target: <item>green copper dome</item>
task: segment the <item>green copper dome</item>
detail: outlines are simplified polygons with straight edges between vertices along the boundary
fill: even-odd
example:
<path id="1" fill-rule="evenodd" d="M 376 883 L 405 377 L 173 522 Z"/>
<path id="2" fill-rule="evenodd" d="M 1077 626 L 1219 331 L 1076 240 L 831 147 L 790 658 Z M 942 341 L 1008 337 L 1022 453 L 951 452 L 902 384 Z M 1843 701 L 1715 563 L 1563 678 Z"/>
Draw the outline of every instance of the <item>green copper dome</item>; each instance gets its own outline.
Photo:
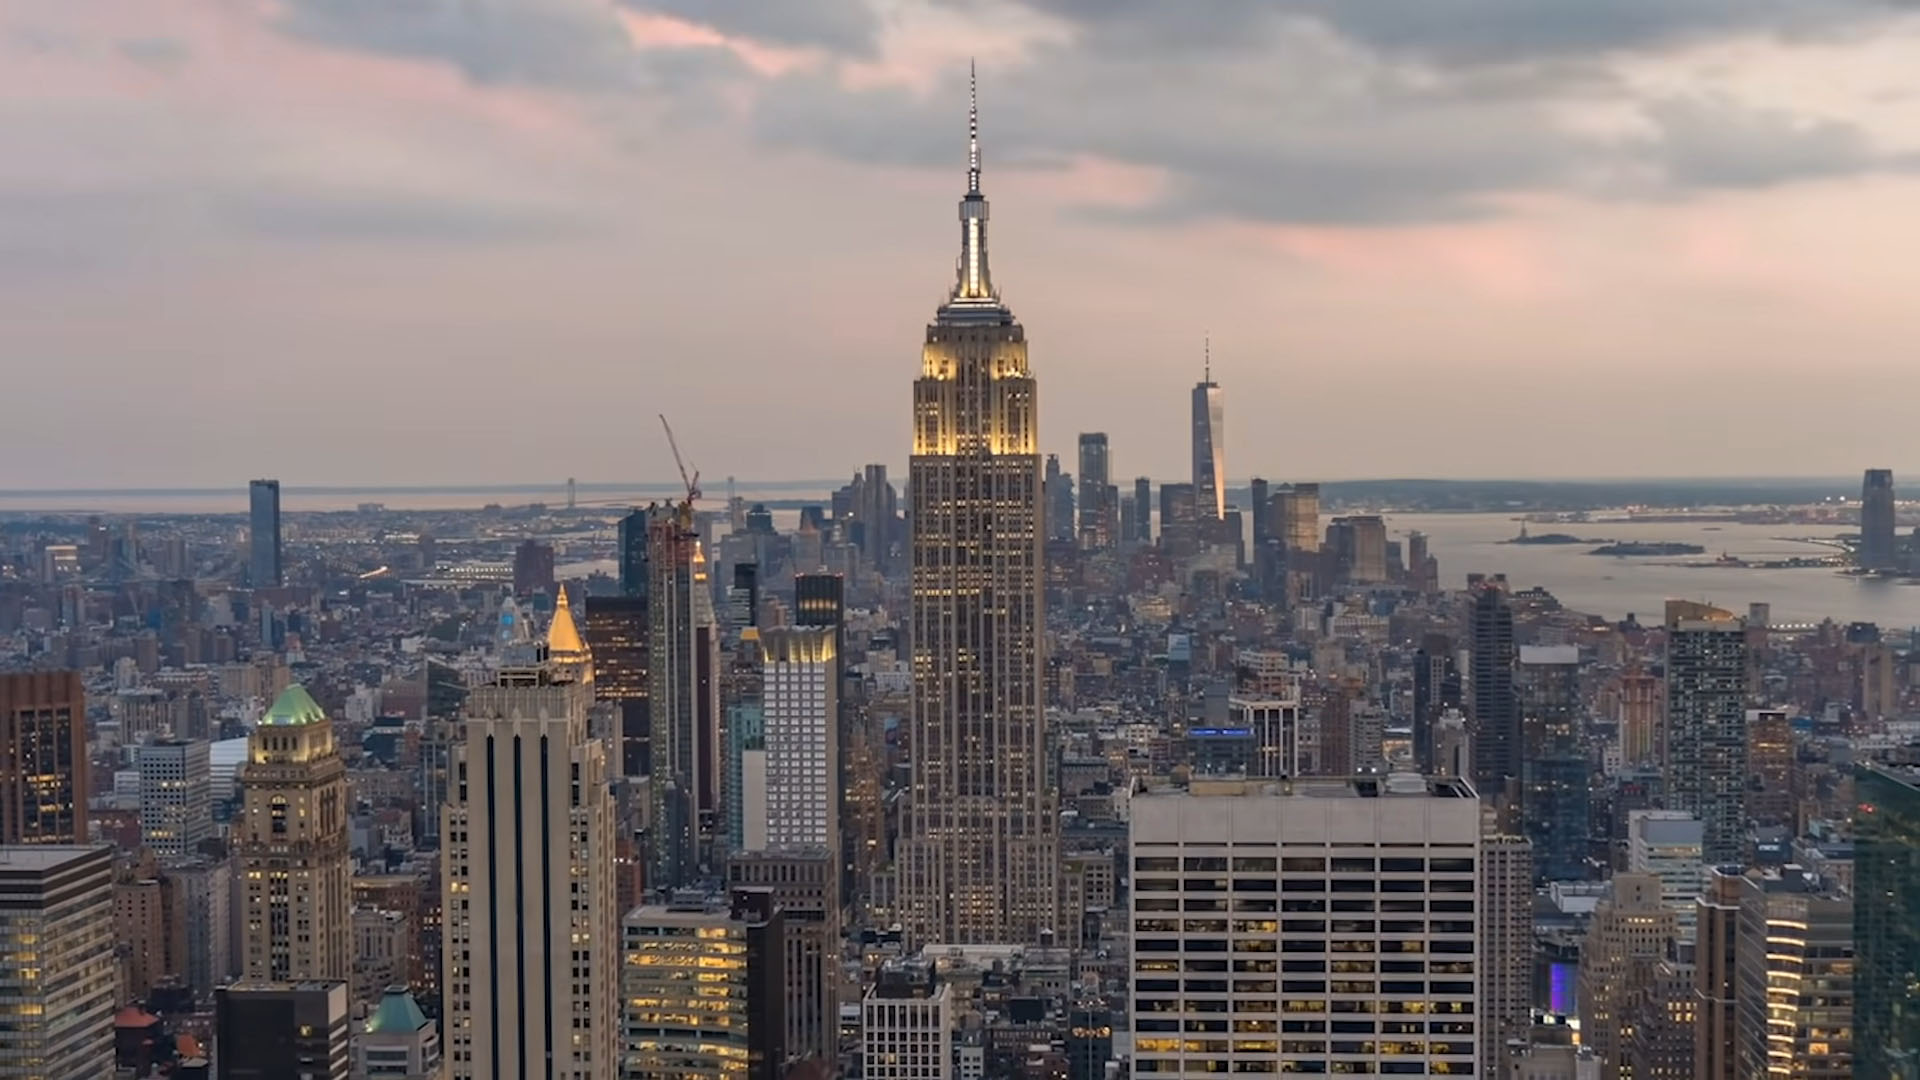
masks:
<path id="1" fill-rule="evenodd" d="M 366 1023 L 365 1032 L 370 1033 L 412 1033 L 427 1025 L 427 1020 L 410 993 L 402 987 L 392 987 L 387 989 L 381 1001 Z"/>
<path id="2" fill-rule="evenodd" d="M 292 726 L 327 723 L 324 711 L 301 685 L 293 684 L 283 691 L 276 699 L 260 721 L 261 725 Z"/>

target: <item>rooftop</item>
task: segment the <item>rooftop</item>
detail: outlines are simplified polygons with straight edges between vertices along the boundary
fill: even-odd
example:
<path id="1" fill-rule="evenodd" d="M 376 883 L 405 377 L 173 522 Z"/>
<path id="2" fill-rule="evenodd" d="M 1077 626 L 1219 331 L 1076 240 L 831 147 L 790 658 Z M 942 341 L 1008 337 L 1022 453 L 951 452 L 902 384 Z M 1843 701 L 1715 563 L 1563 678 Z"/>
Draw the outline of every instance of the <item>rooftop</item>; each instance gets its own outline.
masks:
<path id="1" fill-rule="evenodd" d="M 1327 799 L 1362 798 L 1438 798 L 1473 799 L 1478 797 L 1467 780 L 1456 777 L 1427 777 L 1412 773 L 1360 774 L 1349 778 L 1317 777 L 1294 779 L 1249 779 L 1195 778 L 1185 785 L 1154 788 L 1142 793 L 1144 797 L 1179 795 L 1202 797 L 1281 797 Z"/>
<path id="2" fill-rule="evenodd" d="M 1578 646 L 1572 645 L 1538 646 L 1524 645 L 1519 647 L 1519 663 L 1525 664 L 1553 665 L 1578 664 L 1580 658 Z"/>
<path id="3" fill-rule="evenodd" d="M 260 721 L 260 725 L 295 726 L 327 723 L 325 712 L 300 684 L 292 684 L 279 694 Z"/>
<path id="4" fill-rule="evenodd" d="M 42 872 L 54 869 L 86 856 L 98 854 L 107 849 L 99 846 L 67 845 L 15 845 L 11 846 L 0 846 L 0 873 L 15 872 Z"/>
<path id="5" fill-rule="evenodd" d="M 378 1005 L 366 1023 L 365 1032 L 369 1034 L 384 1033 L 411 1034 L 428 1025 L 429 1021 L 405 987 L 395 986 L 387 989 Z"/>

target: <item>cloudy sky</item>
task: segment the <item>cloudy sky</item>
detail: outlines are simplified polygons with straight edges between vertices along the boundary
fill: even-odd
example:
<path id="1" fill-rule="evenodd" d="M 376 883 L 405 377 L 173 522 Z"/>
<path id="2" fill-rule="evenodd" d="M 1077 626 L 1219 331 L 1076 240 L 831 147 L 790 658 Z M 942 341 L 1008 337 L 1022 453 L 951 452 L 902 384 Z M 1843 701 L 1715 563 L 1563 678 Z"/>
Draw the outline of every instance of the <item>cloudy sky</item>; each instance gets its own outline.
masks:
<path id="1" fill-rule="evenodd" d="M 1851 474 L 1869 464 L 1920 472 L 1920 88 L 1920 12 L 1907 0 L 207 0 L 0 0 L 0 488 L 233 484 L 258 474 L 297 484 L 661 480 L 673 475 L 653 414 L 666 411 L 704 473 L 770 480 L 838 476 L 871 459 L 902 464 L 922 327 L 950 281 L 963 179 L 966 63 L 978 57 L 996 281 L 1030 332 L 1047 448 L 1068 454 L 1079 430 L 1108 430 L 1120 475 L 1184 473 L 1187 399 L 1207 333 L 1227 400 L 1229 473 L 1275 477 Z"/>

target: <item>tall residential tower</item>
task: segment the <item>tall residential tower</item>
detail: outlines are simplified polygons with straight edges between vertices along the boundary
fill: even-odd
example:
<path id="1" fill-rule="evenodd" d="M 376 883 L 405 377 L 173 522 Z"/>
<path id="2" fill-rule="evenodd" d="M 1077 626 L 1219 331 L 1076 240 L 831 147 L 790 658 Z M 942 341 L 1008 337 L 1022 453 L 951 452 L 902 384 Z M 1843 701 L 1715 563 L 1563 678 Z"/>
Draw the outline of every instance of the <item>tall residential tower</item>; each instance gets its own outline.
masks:
<path id="1" fill-rule="evenodd" d="M 907 933 L 915 943 L 1035 942 L 1057 919 L 1057 796 L 1049 781 L 1044 726 L 1041 459 L 1037 449 L 1037 386 L 1029 368 L 1025 334 L 992 285 L 987 259 L 988 202 L 981 191 L 976 108 L 970 112 L 969 187 L 959 206 L 962 240 L 957 282 L 926 332 L 922 374 L 914 385 L 914 440 L 910 462 L 912 739 L 910 800 L 900 846 L 900 899 Z"/>
<path id="2" fill-rule="evenodd" d="M 1671 600 L 1666 605 L 1668 729 L 1665 766 L 1668 808 L 1694 813 L 1704 824 L 1703 857 L 1708 866 L 1745 862 L 1745 788 L 1747 781 L 1747 729 L 1748 647 L 1745 621 L 1726 611 L 1694 602 Z"/>

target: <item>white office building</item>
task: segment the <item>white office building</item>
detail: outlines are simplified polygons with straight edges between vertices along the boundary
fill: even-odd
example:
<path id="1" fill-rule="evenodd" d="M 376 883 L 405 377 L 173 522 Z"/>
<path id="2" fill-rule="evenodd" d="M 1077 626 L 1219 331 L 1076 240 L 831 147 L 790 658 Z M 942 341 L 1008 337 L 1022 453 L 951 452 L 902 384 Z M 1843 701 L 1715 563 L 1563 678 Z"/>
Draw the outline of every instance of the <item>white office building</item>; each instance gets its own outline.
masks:
<path id="1" fill-rule="evenodd" d="M 1653 874 L 1661 880 L 1663 905 L 1675 912 L 1680 940 L 1691 941 L 1695 938 L 1697 919 L 1696 900 L 1703 889 L 1706 867 L 1703 857 L 1704 826 L 1699 818 L 1687 811 L 1647 809 L 1630 811 L 1628 815 L 1628 872 Z"/>
<path id="2" fill-rule="evenodd" d="M 194 854 L 199 844 L 212 836 L 210 749 L 206 741 L 165 738 L 150 741 L 135 750 L 140 787 L 140 818 L 143 844 L 159 859 L 170 861 Z"/>
<path id="3" fill-rule="evenodd" d="M 823 846 L 837 853 L 840 843 L 838 809 L 840 786 L 837 744 L 836 628 L 830 627 L 787 627 L 762 631 L 765 772 L 764 832 L 755 831 L 753 807 L 749 806 L 748 839 L 764 836 L 765 848 L 799 845 Z"/>
<path id="4" fill-rule="evenodd" d="M 1133 799 L 1131 839 L 1134 1075 L 1297 1072 L 1459 1076 L 1477 1073 L 1477 908 L 1481 869 L 1481 807 L 1475 792 L 1465 780 L 1399 775 L 1300 781 L 1196 781 L 1186 788 L 1145 793 Z"/>
<path id="5" fill-rule="evenodd" d="M 900 959 L 884 966 L 861 1005 L 862 1038 L 862 1064 L 866 1080 L 948 1080 L 955 1075 L 954 1054 L 954 1015 L 949 986 L 939 979 L 932 963 Z"/>

